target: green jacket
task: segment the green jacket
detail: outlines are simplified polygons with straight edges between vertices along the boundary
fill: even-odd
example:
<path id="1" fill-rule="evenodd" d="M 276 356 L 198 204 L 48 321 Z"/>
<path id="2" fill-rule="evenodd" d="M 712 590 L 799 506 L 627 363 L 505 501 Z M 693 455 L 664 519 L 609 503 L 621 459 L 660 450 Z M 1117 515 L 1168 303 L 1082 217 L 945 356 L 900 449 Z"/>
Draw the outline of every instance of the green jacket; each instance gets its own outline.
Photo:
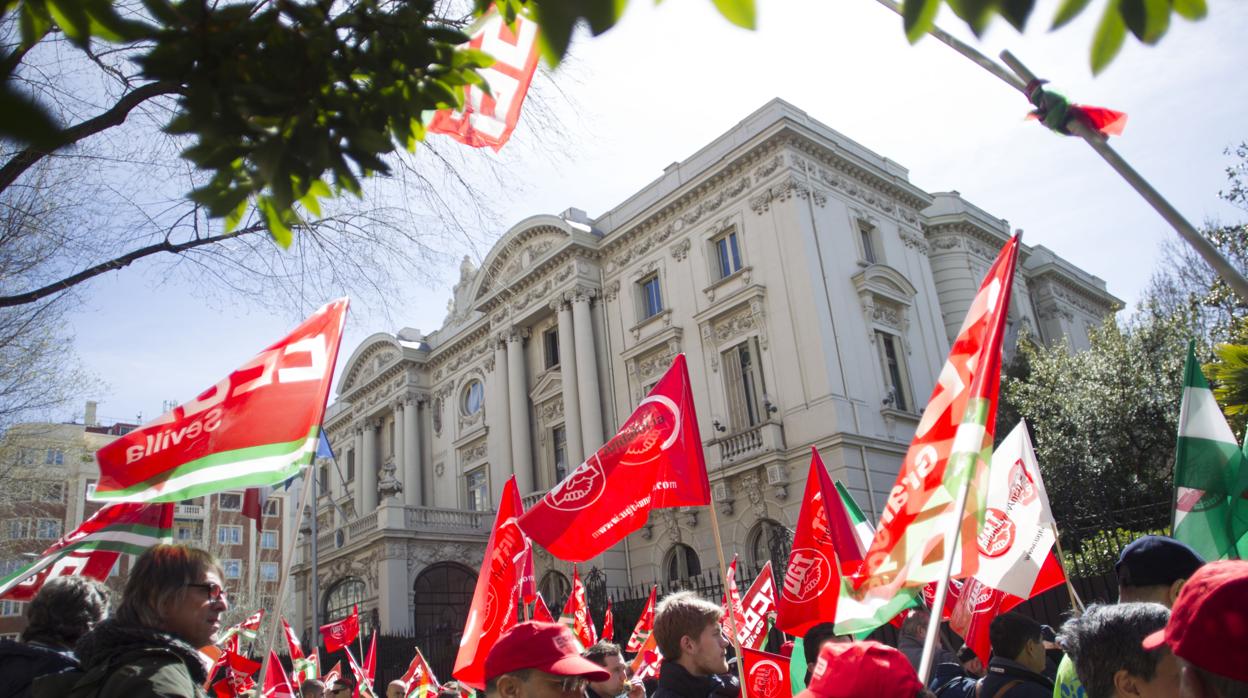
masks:
<path id="1" fill-rule="evenodd" d="M 205 698 L 206 694 L 202 687 L 207 678 L 202 656 L 197 650 L 174 636 L 147 628 L 121 626 L 109 618 L 81 639 L 76 648 L 82 667 L 80 671 L 56 675 L 36 680 L 32 698 Z"/>

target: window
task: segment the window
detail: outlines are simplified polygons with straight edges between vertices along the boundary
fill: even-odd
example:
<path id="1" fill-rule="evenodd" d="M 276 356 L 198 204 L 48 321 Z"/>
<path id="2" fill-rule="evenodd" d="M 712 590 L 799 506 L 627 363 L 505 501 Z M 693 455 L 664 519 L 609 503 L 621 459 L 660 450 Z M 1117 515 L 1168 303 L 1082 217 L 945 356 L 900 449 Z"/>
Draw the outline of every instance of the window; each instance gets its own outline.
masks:
<path id="1" fill-rule="evenodd" d="M 767 562 L 771 561 L 775 569 L 781 570 L 785 569 L 791 548 L 792 532 L 787 529 L 777 522 L 770 519 L 761 519 L 749 535 L 748 546 L 751 561 L 755 566 L 760 567 Z"/>
<path id="2" fill-rule="evenodd" d="M 203 525 L 201 521 L 175 520 L 175 537 L 178 542 L 198 541 L 202 541 L 203 537 Z"/>
<path id="3" fill-rule="evenodd" d="M 96 489 L 96 482 L 92 481 L 87 483 L 86 487 L 86 491 L 85 498 L 89 501 L 94 494 Z"/>
<path id="4" fill-rule="evenodd" d="M 8 617 L 21 616 L 23 611 L 23 602 L 4 600 L 0 602 L 0 616 Z"/>
<path id="5" fill-rule="evenodd" d="M 353 482 L 355 475 L 355 452 L 353 450 L 347 452 L 347 465 L 346 482 Z"/>
<path id="6" fill-rule="evenodd" d="M 543 342 L 545 361 L 545 366 L 547 369 L 559 366 L 560 362 L 558 335 L 557 327 L 546 330 L 543 334 Z"/>
<path id="7" fill-rule="evenodd" d="M 30 519 L 20 518 L 8 520 L 7 533 L 7 538 L 11 540 L 26 539 L 30 537 L 31 533 L 31 524 Z"/>
<path id="8" fill-rule="evenodd" d="M 712 241 L 715 249 L 719 278 L 725 278 L 739 271 L 742 267 L 737 233 L 734 229 Z"/>
<path id="9" fill-rule="evenodd" d="M 685 544 L 677 544 L 668 552 L 666 568 L 668 581 L 672 582 L 680 580 L 686 580 L 701 573 L 699 558 L 694 550 Z"/>
<path id="10" fill-rule="evenodd" d="M 239 579 L 241 576 L 241 571 L 242 563 L 241 559 L 226 559 L 221 562 L 226 579 Z"/>
<path id="11" fill-rule="evenodd" d="M 217 543 L 224 545 L 242 545 L 243 526 L 229 525 L 219 525 L 218 530 Z"/>
<path id="12" fill-rule="evenodd" d="M 663 304 L 658 273 L 656 273 L 642 279 L 638 284 L 640 295 L 640 306 L 643 320 L 655 316 L 663 310 Z"/>
<path id="13" fill-rule="evenodd" d="M 47 449 L 45 460 L 45 464 L 50 465 L 64 465 L 64 451 L 61 449 Z"/>
<path id="14" fill-rule="evenodd" d="M 466 502 L 468 509 L 474 511 L 488 511 L 490 505 L 486 470 L 482 467 L 465 474 Z"/>
<path id="15" fill-rule="evenodd" d="M 758 352 L 756 339 L 752 338 L 733 347 L 722 354 L 729 421 L 735 431 L 759 425 L 763 420 L 763 383 L 760 368 L 757 361 Z"/>
<path id="16" fill-rule="evenodd" d="M 326 464 L 322 464 L 318 469 L 317 491 L 319 495 L 324 495 L 328 494 L 329 488 L 328 467 Z"/>
<path id="17" fill-rule="evenodd" d="M 22 448 L 20 451 L 20 463 L 23 465 L 34 465 L 35 459 L 34 449 Z"/>
<path id="18" fill-rule="evenodd" d="M 62 522 L 55 519 L 46 519 L 42 518 L 37 520 L 36 538 L 43 540 L 53 540 L 61 537 L 62 527 Z"/>
<path id="19" fill-rule="evenodd" d="M 900 339 L 894 335 L 880 331 L 876 331 L 877 346 L 880 353 L 880 361 L 884 376 L 885 391 L 884 406 L 908 412 L 911 403 L 909 394 L 908 375 L 900 348 Z"/>
<path id="20" fill-rule="evenodd" d="M 242 495 L 238 493 L 223 493 L 218 496 L 218 504 L 221 511 L 241 511 L 242 507 Z"/>
<path id="21" fill-rule="evenodd" d="M 354 607 L 363 601 L 365 593 L 365 583 L 357 578 L 348 578 L 333 586 L 327 594 L 324 611 L 325 622 L 331 622 L 348 616 Z"/>
<path id="22" fill-rule="evenodd" d="M 558 571 L 550 570 L 544 574 L 538 586 L 538 590 L 549 608 L 562 608 L 571 592 L 571 584 L 567 577 Z"/>
<path id="23" fill-rule="evenodd" d="M 878 263 L 878 258 L 875 242 L 875 227 L 865 221 L 858 221 L 858 227 L 862 248 L 863 260 L 871 264 Z"/>
<path id="24" fill-rule="evenodd" d="M 57 482 L 44 482 L 36 484 L 36 491 L 41 501 L 48 503 L 60 503 L 64 502 L 64 495 L 65 487 L 63 483 Z"/>
<path id="25" fill-rule="evenodd" d="M 477 577 L 474 572 L 459 564 L 442 561 L 426 567 L 416 579 L 414 585 L 415 625 L 418 632 L 430 636 L 437 634 L 452 638 L 462 631 L 469 613 Z"/>
<path id="26" fill-rule="evenodd" d="M 0 576 L 6 576 L 25 566 L 25 563 L 19 559 L 5 559 L 0 561 Z"/>
<path id="27" fill-rule="evenodd" d="M 483 406 L 483 384 L 478 380 L 472 380 L 464 389 L 462 395 L 461 407 L 462 411 L 465 416 L 471 416 L 477 414 Z"/>
<path id="28" fill-rule="evenodd" d="M 552 428 L 551 433 L 551 438 L 553 446 L 554 482 L 557 483 L 562 481 L 566 476 L 568 471 L 567 463 L 566 427 L 562 425 Z"/>
<path id="29" fill-rule="evenodd" d="M 278 582 L 278 564 L 274 562 L 260 562 L 260 581 L 265 582 Z"/>
<path id="30" fill-rule="evenodd" d="M 270 496 L 266 501 L 263 510 L 263 516 L 270 517 L 275 517 L 280 515 L 279 503 L 281 499 Z"/>
<path id="31" fill-rule="evenodd" d="M 278 549 L 278 532 L 275 530 L 265 530 L 262 531 L 259 544 L 261 549 Z"/>

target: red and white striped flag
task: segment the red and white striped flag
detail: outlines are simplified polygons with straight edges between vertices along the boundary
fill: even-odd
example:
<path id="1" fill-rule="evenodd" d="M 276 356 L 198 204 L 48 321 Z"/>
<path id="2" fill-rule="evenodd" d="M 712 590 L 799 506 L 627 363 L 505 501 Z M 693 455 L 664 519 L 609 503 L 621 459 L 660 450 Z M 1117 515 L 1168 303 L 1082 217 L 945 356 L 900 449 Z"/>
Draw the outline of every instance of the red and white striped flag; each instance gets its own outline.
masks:
<path id="1" fill-rule="evenodd" d="M 652 633 L 657 594 L 657 585 L 652 587 L 649 598 L 624 650 L 631 653 L 640 652 L 643 646 Z"/>

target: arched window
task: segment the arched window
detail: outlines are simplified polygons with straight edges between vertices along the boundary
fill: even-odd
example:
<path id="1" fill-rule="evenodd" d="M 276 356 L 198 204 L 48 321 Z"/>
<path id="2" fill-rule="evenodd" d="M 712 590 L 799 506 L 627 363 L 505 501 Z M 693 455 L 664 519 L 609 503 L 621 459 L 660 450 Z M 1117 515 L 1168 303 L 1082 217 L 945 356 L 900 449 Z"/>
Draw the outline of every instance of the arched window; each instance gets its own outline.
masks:
<path id="1" fill-rule="evenodd" d="M 688 579 L 701 574 L 700 561 L 696 552 L 689 546 L 682 544 L 675 544 L 668 553 L 664 567 L 667 574 L 667 581 L 671 582 Z"/>
<path id="2" fill-rule="evenodd" d="M 366 590 L 364 582 L 358 578 L 351 577 L 343 580 L 331 587 L 325 597 L 324 612 L 324 622 L 329 622 L 348 616 L 354 607 L 363 601 Z"/>
<path id="3" fill-rule="evenodd" d="M 473 380 L 464 388 L 462 394 L 461 407 L 462 411 L 465 416 L 472 416 L 479 412 L 483 405 L 484 391 L 482 382 L 478 380 Z"/>
<path id="4" fill-rule="evenodd" d="M 447 638 L 454 632 L 456 643 L 467 618 L 476 584 L 476 574 L 464 566 L 455 563 L 445 562 L 429 566 L 417 578 L 414 584 L 415 600 L 415 626 L 418 632 L 423 634 L 444 633 Z"/>
<path id="5" fill-rule="evenodd" d="M 782 574 L 787 564 L 788 555 L 791 548 L 791 533 L 779 523 L 770 519 L 762 519 L 753 528 L 748 537 L 748 550 L 751 564 L 759 568 L 767 562 L 771 560 L 775 574 Z"/>
<path id="6" fill-rule="evenodd" d="M 538 589 L 552 614 L 558 615 L 571 592 L 571 583 L 565 575 L 557 571 L 551 570 L 544 574 L 539 585 Z"/>

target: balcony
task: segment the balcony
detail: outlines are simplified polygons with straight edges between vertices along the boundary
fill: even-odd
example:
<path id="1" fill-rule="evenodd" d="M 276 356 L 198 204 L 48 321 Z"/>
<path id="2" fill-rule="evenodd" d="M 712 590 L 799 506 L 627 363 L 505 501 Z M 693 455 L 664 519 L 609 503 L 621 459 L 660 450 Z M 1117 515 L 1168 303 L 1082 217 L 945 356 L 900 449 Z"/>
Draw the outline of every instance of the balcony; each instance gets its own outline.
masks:
<path id="1" fill-rule="evenodd" d="M 764 454 L 784 450 L 783 426 L 778 422 L 765 422 L 727 435 L 711 442 L 719 447 L 720 461 L 724 466 L 745 461 Z"/>
<path id="2" fill-rule="evenodd" d="M 340 548 L 385 532 L 390 535 L 403 536 L 413 534 L 453 534 L 460 537 L 488 537 L 495 512 L 479 512 L 456 509 L 445 509 L 429 507 L 392 505 L 381 507 L 348 523 L 337 530 L 321 531 L 318 536 L 318 546 L 322 551 Z"/>
<path id="3" fill-rule="evenodd" d="M 174 517 L 193 517 L 202 518 L 204 515 L 204 507 L 201 505 L 191 505 L 175 504 Z"/>

